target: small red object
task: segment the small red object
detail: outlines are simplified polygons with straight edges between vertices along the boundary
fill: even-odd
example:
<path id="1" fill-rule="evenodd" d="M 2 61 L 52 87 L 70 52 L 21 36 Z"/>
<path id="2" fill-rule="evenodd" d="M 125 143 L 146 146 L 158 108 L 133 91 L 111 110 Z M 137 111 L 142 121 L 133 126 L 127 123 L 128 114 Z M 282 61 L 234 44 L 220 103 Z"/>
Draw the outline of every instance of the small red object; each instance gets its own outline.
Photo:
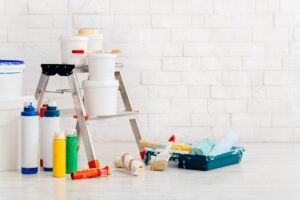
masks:
<path id="1" fill-rule="evenodd" d="M 43 161 L 44 160 L 40 159 L 40 167 L 43 167 Z"/>
<path id="2" fill-rule="evenodd" d="M 168 141 L 171 142 L 175 142 L 175 135 L 172 135 L 169 139 Z"/>
<path id="3" fill-rule="evenodd" d="M 140 154 L 141 158 L 144 159 L 145 155 L 145 151 L 141 151 Z"/>
<path id="4" fill-rule="evenodd" d="M 86 122 L 87 121 L 89 120 L 89 116 L 87 115 L 88 116 L 84 116 Z M 77 115 L 73 115 L 73 116 L 74 119 L 78 119 L 78 116 Z"/>
<path id="5" fill-rule="evenodd" d="M 90 169 L 95 168 L 100 168 L 100 165 L 98 160 L 93 160 L 89 162 L 88 161 L 88 165 Z"/>
<path id="6" fill-rule="evenodd" d="M 47 108 L 46 109 L 46 104 L 43 104 L 39 111 L 39 113 L 38 113 L 40 117 L 44 117 L 44 112 Z"/>
<path id="7" fill-rule="evenodd" d="M 89 169 L 75 172 L 71 173 L 71 176 L 72 180 L 82 179 L 87 178 L 92 178 L 96 177 L 109 175 L 109 167 L 107 166 L 103 168 L 102 169 L 98 168 Z"/>
<path id="8" fill-rule="evenodd" d="M 84 50 L 72 50 L 72 53 L 75 54 L 84 54 Z"/>

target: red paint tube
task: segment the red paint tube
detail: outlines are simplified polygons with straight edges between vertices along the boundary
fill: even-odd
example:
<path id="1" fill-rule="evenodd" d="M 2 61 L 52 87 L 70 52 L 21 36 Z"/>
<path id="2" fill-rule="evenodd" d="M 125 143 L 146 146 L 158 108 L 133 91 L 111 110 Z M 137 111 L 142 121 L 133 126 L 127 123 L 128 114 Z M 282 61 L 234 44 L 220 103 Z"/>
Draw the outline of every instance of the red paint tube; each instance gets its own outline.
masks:
<path id="1" fill-rule="evenodd" d="M 87 178 L 92 178 L 96 177 L 105 176 L 109 175 L 109 166 L 106 166 L 106 167 L 99 169 L 101 168 L 96 168 L 84 170 L 71 173 L 71 176 L 72 180 L 82 179 Z"/>

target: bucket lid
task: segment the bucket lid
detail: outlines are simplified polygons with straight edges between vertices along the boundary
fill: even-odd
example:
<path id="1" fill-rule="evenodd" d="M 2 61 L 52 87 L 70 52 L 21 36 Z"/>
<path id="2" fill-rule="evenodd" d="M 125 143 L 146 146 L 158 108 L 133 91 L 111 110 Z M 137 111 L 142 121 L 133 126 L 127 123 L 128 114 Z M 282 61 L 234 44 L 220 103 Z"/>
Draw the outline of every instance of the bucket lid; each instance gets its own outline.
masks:
<path id="1" fill-rule="evenodd" d="M 111 81 L 97 81 L 85 80 L 83 83 L 84 87 L 115 87 L 119 86 L 119 84 L 117 80 Z"/>
<path id="2" fill-rule="evenodd" d="M 0 71 L 6 73 L 11 72 L 10 70 L 14 69 L 15 70 L 20 70 L 24 71 L 23 70 L 25 67 L 25 62 L 20 60 L 0 60 L 0 69 L 5 71 Z M 20 71 L 18 71 L 20 72 L 22 72 Z"/>
<path id="3" fill-rule="evenodd" d="M 79 35 L 98 35 L 99 33 L 98 29 L 79 29 L 78 32 Z"/>
<path id="4" fill-rule="evenodd" d="M 12 65 L 14 66 L 19 65 L 23 65 L 26 63 L 24 61 L 18 60 L 0 60 L 0 66 L 1 66 L 5 65 L 3 66 Z"/>
<path id="5" fill-rule="evenodd" d="M 78 41 L 88 41 L 89 38 L 84 36 L 62 36 L 61 35 L 60 40 L 75 41 L 73 40 Z"/>
<path id="6" fill-rule="evenodd" d="M 67 129 L 65 132 L 66 137 L 76 137 L 77 136 L 77 132 L 76 129 Z"/>
<path id="7" fill-rule="evenodd" d="M 90 59 L 101 58 L 110 58 L 115 59 L 117 58 L 116 54 L 104 53 L 92 53 L 88 55 L 88 59 L 92 58 Z"/>

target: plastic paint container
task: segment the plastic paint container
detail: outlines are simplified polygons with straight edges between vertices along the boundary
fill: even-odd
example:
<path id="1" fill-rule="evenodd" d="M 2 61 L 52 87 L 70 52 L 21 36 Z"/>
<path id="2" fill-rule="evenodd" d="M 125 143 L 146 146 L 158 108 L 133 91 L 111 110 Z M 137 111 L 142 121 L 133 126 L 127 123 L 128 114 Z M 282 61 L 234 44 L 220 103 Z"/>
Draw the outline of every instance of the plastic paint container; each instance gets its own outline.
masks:
<path id="1" fill-rule="evenodd" d="M 23 72 L 25 68 L 25 64 L 24 61 L 14 60 L 0 60 L 0 89 L 1 93 L 0 94 L 0 98 L 5 97 L 20 97 L 22 93 Z"/>
<path id="2" fill-rule="evenodd" d="M 85 100 L 84 102 L 87 114 L 88 115 L 93 115 L 91 116 L 100 115 L 111 115 L 116 114 L 117 110 L 117 93 L 119 84 L 116 80 L 108 82 L 90 81 L 88 80 L 83 82 L 84 88 L 84 94 Z"/>
<path id="3" fill-rule="evenodd" d="M 43 104 L 39 111 L 39 118 L 40 116 L 39 121 L 40 123 L 39 124 L 40 140 L 40 144 L 43 144 L 42 143 L 43 139 L 42 130 L 43 124 L 43 120 L 44 112 L 47 108 L 46 109 L 46 104 Z M 40 167 L 43 167 L 44 149 L 45 148 L 41 145 L 40 145 Z"/>
<path id="4" fill-rule="evenodd" d="M 90 80 L 97 81 L 111 81 L 115 80 L 115 75 L 114 77 L 116 58 L 117 56 L 114 54 L 100 53 L 97 53 L 93 54 L 89 54 L 88 56 L 89 70 Z"/>
<path id="5" fill-rule="evenodd" d="M 21 167 L 20 162 L 21 152 L 21 139 L 19 122 L 20 120 L 20 114 L 23 109 L 23 103 L 27 101 L 33 101 L 35 97 L 31 96 L 22 96 L 24 97 L 6 98 L 0 98 L 0 156 L 1 160 L 0 165 L 0 171 L 5 170 L 17 170 Z"/>
<path id="6" fill-rule="evenodd" d="M 69 130 L 68 132 L 67 130 L 66 143 L 66 173 L 69 174 L 77 171 L 77 146 L 78 140 L 76 132 L 76 130 Z"/>
<path id="7" fill-rule="evenodd" d="M 78 36 L 63 36 L 65 37 L 61 37 L 60 42 L 61 40 L 61 47 L 62 63 L 65 64 L 73 64 L 76 66 L 80 66 L 85 65 L 87 64 L 86 59 L 86 54 L 72 54 L 72 50 L 82 50 L 87 51 L 88 47 L 88 37 Z"/>
<path id="8" fill-rule="evenodd" d="M 38 167 L 39 133 L 39 124 L 38 113 L 36 112 L 34 107 L 33 107 L 31 102 L 27 102 L 29 103 L 25 103 L 24 109 L 21 113 L 21 170 L 22 174 L 36 174 L 38 171 Z"/>
<path id="9" fill-rule="evenodd" d="M 53 177 L 65 177 L 66 173 L 66 140 L 64 135 L 62 134 L 55 134 L 53 142 Z"/>
<path id="10" fill-rule="evenodd" d="M 88 45 L 88 50 L 91 51 L 103 51 L 103 35 L 99 33 L 100 32 L 96 29 L 79 29 L 78 34 L 80 36 L 84 36 L 89 38 Z"/>
<path id="11" fill-rule="evenodd" d="M 43 148 L 42 153 L 43 151 L 43 166 L 44 171 L 52 172 L 53 168 L 53 156 L 52 158 L 53 152 L 53 141 L 54 133 L 56 133 L 60 131 L 60 112 L 57 108 L 56 103 L 55 101 L 49 101 L 47 107 L 47 108 L 44 112 L 43 120 L 41 122 L 41 148 Z"/>

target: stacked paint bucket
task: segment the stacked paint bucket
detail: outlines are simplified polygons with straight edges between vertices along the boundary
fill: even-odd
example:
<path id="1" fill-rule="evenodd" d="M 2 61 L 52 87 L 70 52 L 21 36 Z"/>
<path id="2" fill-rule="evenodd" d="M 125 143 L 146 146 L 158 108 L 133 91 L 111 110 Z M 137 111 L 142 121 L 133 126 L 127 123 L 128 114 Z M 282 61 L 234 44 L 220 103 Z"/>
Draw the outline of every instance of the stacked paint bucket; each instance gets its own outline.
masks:
<path id="1" fill-rule="evenodd" d="M 88 64 L 89 68 L 89 80 L 83 81 L 85 101 L 84 100 L 87 115 L 93 116 L 114 115 L 117 111 L 117 94 L 119 83 L 115 80 L 114 71 L 115 73 L 116 54 L 104 53 L 103 48 L 103 36 L 95 29 L 81 29 L 77 36 L 67 37 L 62 37 L 61 41 L 62 59 L 63 64 L 74 64 L 76 67 Z"/>
<path id="2" fill-rule="evenodd" d="M 115 70 L 115 64 L 116 56 L 115 54 L 101 53 L 88 54 L 89 72 L 89 80 L 84 81 L 85 106 L 87 114 L 92 116 L 107 115 L 111 115 L 116 114 L 117 110 L 117 93 L 119 85 L 117 79 L 116 81 L 114 76 Z"/>
<path id="3" fill-rule="evenodd" d="M 77 36 L 65 36 L 61 37 L 61 51 L 62 63 L 65 64 L 73 64 L 78 67 L 79 66 L 87 65 L 87 57 L 88 53 L 98 52 L 102 52 L 103 50 L 103 36 L 95 29 L 80 29 Z"/>
<path id="4" fill-rule="evenodd" d="M 20 157 L 18 157 L 18 153 L 19 145 L 18 141 L 20 141 L 19 134 L 19 127 L 18 125 L 20 116 L 20 112 L 23 111 L 23 105 L 24 101 L 31 101 L 34 97 L 26 96 L 22 96 L 23 76 L 23 72 L 25 69 L 25 65 L 24 61 L 18 60 L 0 60 L 0 116 L 2 120 L 0 124 L 0 156 L 1 160 L 0 165 L 0 171 L 5 170 L 14 170 L 18 169 L 19 165 Z"/>

